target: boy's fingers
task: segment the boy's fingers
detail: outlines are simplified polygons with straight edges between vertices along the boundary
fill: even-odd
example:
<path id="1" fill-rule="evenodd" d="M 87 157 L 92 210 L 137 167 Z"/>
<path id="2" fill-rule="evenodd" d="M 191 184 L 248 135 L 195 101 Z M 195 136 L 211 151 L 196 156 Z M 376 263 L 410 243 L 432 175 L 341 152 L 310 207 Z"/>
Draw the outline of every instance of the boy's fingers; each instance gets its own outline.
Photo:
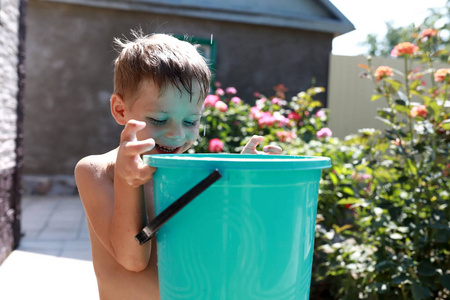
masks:
<path id="1" fill-rule="evenodd" d="M 128 141 L 132 141 L 136 140 L 136 132 L 142 129 L 146 126 L 146 123 L 144 122 L 139 121 L 135 120 L 129 120 L 126 124 L 121 134 L 121 142 Z"/>
<path id="2" fill-rule="evenodd" d="M 127 183 L 131 186 L 136 187 L 144 184 L 150 180 L 153 176 L 153 174 L 156 170 L 156 168 L 152 167 L 141 162 L 140 162 L 138 166 L 132 170 L 128 170 L 134 175 L 127 179 Z"/>
<path id="3" fill-rule="evenodd" d="M 145 140 L 141 141 L 130 141 L 123 144 L 124 149 L 126 154 L 124 155 L 139 155 L 148 151 L 149 151 L 154 148 L 155 144 L 154 140 L 150 138 L 150 139 Z"/>
<path id="4" fill-rule="evenodd" d="M 282 154 L 282 150 L 283 151 L 281 147 L 274 145 L 268 145 L 263 148 L 263 152 L 266 154 L 270 154 L 275 155 Z"/>
<path id="5" fill-rule="evenodd" d="M 156 170 L 156 168 L 150 166 L 145 164 L 142 164 L 139 168 L 139 174 L 142 180 L 147 181 L 152 178 L 153 174 Z"/>
<path id="6" fill-rule="evenodd" d="M 259 143 L 260 143 L 263 141 L 264 137 L 254 135 L 244 147 L 241 153 L 244 154 L 244 153 L 251 154 L 255 154 L 257 153 L 256 149 Z"/>
<path id="7" fill-rule="evenodd" d="M 134 173 L 134 178 L 129 181 L 128 183 L 132 186 L 136 187 L 141 185 L 147 182 L 152 178 L 153 174 L 156 170 L 156 168 L 150 166 L 145 164 L 141 164 L 133 173 Z"/>

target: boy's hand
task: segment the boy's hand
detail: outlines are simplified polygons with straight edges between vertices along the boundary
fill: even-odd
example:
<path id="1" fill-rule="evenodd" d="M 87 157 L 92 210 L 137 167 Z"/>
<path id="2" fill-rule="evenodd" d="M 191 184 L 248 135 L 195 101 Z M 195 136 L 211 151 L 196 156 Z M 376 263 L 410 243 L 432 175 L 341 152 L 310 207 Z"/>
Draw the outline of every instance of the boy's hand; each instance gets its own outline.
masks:
<path id="1" fill-rule="evenodd" d="M 129 186 L 137 187 L 145 183 L 151 179 L 156 169 L 145 164 L 140 155 L 154 148 L 155 144 L 154 140 L 150 138 L 142 141 L 138 141 L 135 134 L 146 126 L 146 123 L 134 120 L 129 120 L 121 134 L 120 146 L 118 150 L 117 158 L 115 168 L 116 175 L 122 177 Z"/>
<path id="2" fill-rule="evenodd" d="M 264 147 L 262 152 L 256 150 L 258 144 L 262 142 L 264 138 L 262 136 L 258 136 L 254 135 L 244 147 L 241 153 L 242 154 L 273 154 L 277 155 L 282 154 L 282 148 L 278 146 L 272 145 L 268 145 Z"/>

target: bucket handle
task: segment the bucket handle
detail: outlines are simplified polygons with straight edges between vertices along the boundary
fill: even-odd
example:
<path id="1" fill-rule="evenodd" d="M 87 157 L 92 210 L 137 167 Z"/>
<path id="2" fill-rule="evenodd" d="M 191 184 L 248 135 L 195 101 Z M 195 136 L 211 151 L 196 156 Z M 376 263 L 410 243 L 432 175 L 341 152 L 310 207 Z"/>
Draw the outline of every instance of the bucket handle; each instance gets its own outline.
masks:
<path id="1" fill-rule="evenodd" d="M 209 175 L 174 202 L 157 216 L 151 220 L 149 224 L 140 231 L 134 238 L 142 245 L 149 240 L 154 237 L 157 231 L 171 218 L 195 198 L 215 182 L 221 178 L 222 176 L 217 169 Z"/>

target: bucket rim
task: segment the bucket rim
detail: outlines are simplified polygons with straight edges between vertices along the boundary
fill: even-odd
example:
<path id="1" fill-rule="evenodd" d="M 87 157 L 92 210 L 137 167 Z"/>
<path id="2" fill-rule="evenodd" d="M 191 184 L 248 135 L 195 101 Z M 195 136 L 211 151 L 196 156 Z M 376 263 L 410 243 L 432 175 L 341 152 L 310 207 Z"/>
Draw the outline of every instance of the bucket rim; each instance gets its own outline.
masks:
<path id="1" fill-rule="evenodd" d="M 144 163 L 154 167 L 169 168 L 181 168 L 210 169 L 214 168 L 243 170 L 247 169 L 270 170 L 299 170 L 322 169 L 331 168 L 331 158 L 320 156 L 283 155 L 240 154 L 222 153 L 202 153 L 200 154 L 197 153 L 193 154 L 165 154 L 143 155 Z"/>

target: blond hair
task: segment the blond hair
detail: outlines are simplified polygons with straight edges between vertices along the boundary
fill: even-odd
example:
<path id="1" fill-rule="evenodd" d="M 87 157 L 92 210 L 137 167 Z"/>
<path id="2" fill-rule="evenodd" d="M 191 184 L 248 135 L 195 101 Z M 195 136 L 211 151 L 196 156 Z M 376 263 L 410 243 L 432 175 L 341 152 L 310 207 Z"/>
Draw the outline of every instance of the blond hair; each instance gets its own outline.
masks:
<path id="1" fill-rule="evenodd" d="M 126 103 L 132 104 L 137 97 L 140 85 L 145 80 L 151 79 L 162 91 L 169 83 L 182 92 L 184 88 L 190 95 L 192 101 L 193 89 L 193 85 L 197 82 L 200 87 L 200 94 L 199 101 L 203 101 L 208 93 L 209 89 L 211 73 L 204 59 L 197 50 L 197 46 L 181 40 L 166 34 L 155 34 L 144 36 L 141 31 L 132 31 L 132 35 L 136 38 L 132 41 L 127 40 L 123 41 L 117 38 L 114 41 L 120 52 L 114 63 L 114 92 L 122 97 Z"/>

